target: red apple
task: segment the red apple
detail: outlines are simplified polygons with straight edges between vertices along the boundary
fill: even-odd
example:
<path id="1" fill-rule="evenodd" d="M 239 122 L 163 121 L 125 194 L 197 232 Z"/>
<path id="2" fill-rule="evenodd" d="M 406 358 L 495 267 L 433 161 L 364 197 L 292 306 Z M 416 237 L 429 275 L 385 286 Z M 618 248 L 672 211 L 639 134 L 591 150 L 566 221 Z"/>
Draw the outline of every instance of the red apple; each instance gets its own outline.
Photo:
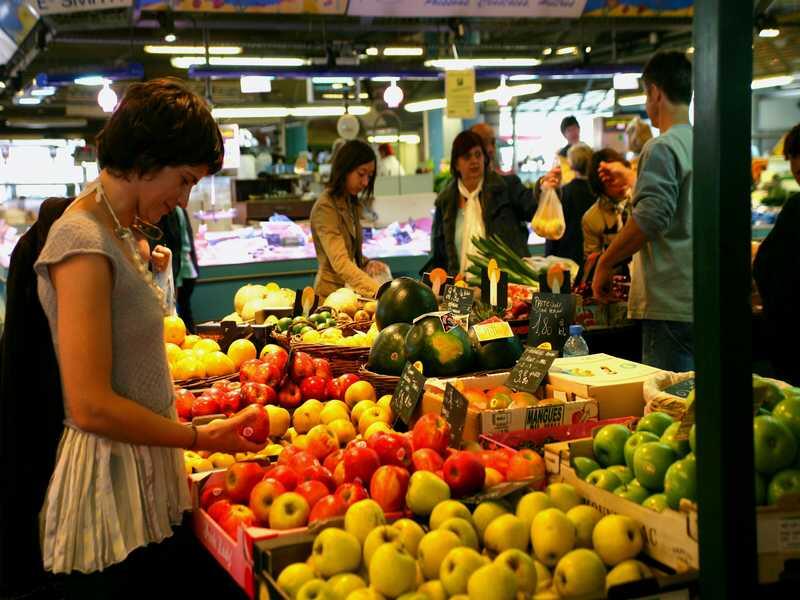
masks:
<path id="1" fill-rule="evenodd" d="M 309 480 L 299 484 L 295 491 L 305 498 L 311 508 L 322 498 L 331 493 L 327 486 L 323 482 L 316 480 Z"/>
<path id="2" fill-rule="evenodd" d="M 224 394 L 220 402 L 220 409 L 225 416 L 230 416 L 238 411 L 241 407 L 242 401 L 241 403 L 242 398 L 240 390 L 236 389 L 237 390 L 228 391 Z"/>
<path id="3" fill-rule="evenodd" d="M 327 425 L 320 424 L 311 428 L 307 435 L 308 444 L 307 449 L 312 455 L 320 461 L 322 461 L 329 455 L 339 449 L 338 437 L 334 431 Z"/>
<path id="4" fill-rule="evenodd" d="M 285 464 L 291 466 L 291 459 L 297 454 L 302 451 L 294 445 L 289 445 L 284 447 L 281 453 L 279 454 L 277 462 L 279 464 Z"/>
<path id="5" fill-rule="evenodd" d="M 327 379 L 313 375 L 312 376 L 306 377 L 300 382 L 300 390 L 304 400 L 315 399 L 322 401 L 327 400 L 326 395 Z"/>
<path id="6" fill-rule="evenodd" d="M 328 493 L 332 493 L 336 489 L 336 485 L 330 472 L 324 467 L 318 464 L 305 467 L 300 473 L 300 482 L 315 481 L 323 483 L 328 490 Z"/>
<path id="7" fill-rule="evenodd" d="M 373 450 L 365 445 L 355 445 L 346 449 L 343 456 L 343 462 L 346 482 L 360 481 L 363 485 L 368 485 L 374 473 L 380 466 L 380 462 L 378 454 Z"/>
<path id="8" fill-rule="evenodd" d="M 216 522 L 219 523 L 227 514 L 232 506 L 231 502 L 227 497 L 214 502 L 208 507 L 207 512 L 210 517 Z"/>
<path id="9" fill-rule="evenodd" d="M 335 471 L 336 467 L 343 459 L 344 449 L 340 449 L 330 454 L 324 459 L 323 464 L 327 469 L 333 473 Z"/>
<path id="10" fill-rule="evenodd" d="M 263 478 L 264 472 L 262 468 L 257 464 L 253 462 L 238 462 L 228 467 L 226 474 L 226 490 L 232 502 L 244 502 L 248 500 L 252 488 Z"/>
<path id="11" fill-rule="evenodd" d="M 211 388 L 203 390 L 200 397 L 211 398 L 219 402 L 223 397 L 225 395 L 225 391 L 219 388 Z"/>
<path id="12" fill-rule="evenodd" d="M 360 376 L 350 373 L 345 373 L 337 378 L 338 390 L 340 395 L 339 399 L 343 398 L 348 388 L 354 383 L 360 380 Z"/>
<path id="13" fill-rule="evenodd" d="M 244 405 L 254 404 L 265 405 L 269 403 L 270 393 L 271 391 L 273 399 L 277 398 L 275 392 L 267 384 L 251 381 L 242 384 L 241 391 L 242 400 Z"/>
<path id="14" fill-rule="evenodd" d="M 320 499 L 311 509 L 308 520 L 309 524 L 316 521 L 328 519 L 341 516 L 345 514 L 347 508 L 344 504 L 342 500 L 333 494 L 329 494 Z"/>
<path id="15" fill-rule="evenodd" d="M 349 508 L 354 503 L 364 499 L 368 498 L 367 492 L 363 485 L 356 483 L 345 483 L 338 486 L 334 494 L 343 501 L 345 508 Z"/>
<path id="16" fill-rule="evenodd" d="M 275 387 L 279 386 L 283 378 L 283 373 L 276 363 L 272 362 L 262 362 L 256 369 L 254 381 L 266 384 L 274 388 Z"/>
<path id="17" fill-rule="evenodd" d="M 251 359 L 242 363 L 240 367 L 240 382 L 245 383 L 249 381 L 255 381 L 256 372 L 258 368 L 262 361 L 258 359 Z"/>
<path id="18" fill-rule="evenodd" d="M 510 458 L 513 454 L 513 450 L 510 455 L 504 451 L 496 450 L 484 450 L 479 453 L 479 458 L 486 468 L 492 468 L 504 476 L 507 472 Z"/>
<path id="19" fill-rule="evenodd" d="M 289 369 L 289 373 L 291 378 L 294 382 L 298 383 L 307 377 L 314 375 L 314 366 L 312 357 L 308 354 L 304 352 L 299 351 L 294 353 Z"/>
<path id="20" fill-rule="evenodd" d="M 223 529 L 231 538 L 236 539 L 238 530 L 240 526 L 249 527 L 254 525 L 256 520 L 255 516 L 250 508 L 241 504 L 235 504 L 230 507 L 228 512 L 222 519 L 220 524 Z"/>
<path id="21" fill-rule="evenodd" d="M 442 469 L 444 461 L 440 454 L 431 448 L 422 448 L 413 452 L 412 459 L 415 471 L 438 471 Z"/>
<path id="22" fill-rule="evenodd" d="M 289 466 L 298 473 L 300 473 L 307 467 L 322 464 L 311 453 L 306 450 L 302 450 L 295 453 L 289 458 Z"/>
<path id="23" fill-rule="evenodd" d="M 326 386 L 326 397 L 329 399 L 336 399 L 341 400 L 343 395 L 340 391 L 338 379 L 328 379 Z"/>
<path id="24" fill-rule="evenodd" d="M 289 409 L 295 408 L 301 404 L 303 400 L 300 389 L 294 382 L 286 382 L 280 389 L 278 395 L 278 403 L 283 407 Z"/>
<path id="25" fill-rule="evenodd" d="M 220 414 L 221 408 L 217 399 L 207 396 L 201 396 L 193 402 L 191 411 L 192 413 L 192 417 L 208 416 L 209 415 Z"/>
<path id="26" fill-rule="evenodd" d="M 443 469 L 444 480 L 450 487 L 454 497 L 462 497 L 472 494 L 481 490 L 485 480 L 485 468 L 476 455 L 465 451 L 460 451 L 451 456 L 444 462 Z"/>
<path id="27" fill-rule="evenodd" d="M 285 372 L 289 357 L 288 352 L 280 346 L 275 344 L 266 344 L 261 351 L 261 359 L 265 361 L 273 361 L 279 368 L 283 372 Z"/>
<path id="28" fill-rule="evenodd" d="M 269 523 L 269 512 L 272 505 L 276 498 L 287 491 L 285 487 L 277 479 L 267 478 L 254 485 L 249 498 L 249 506 L 261 526 L 268 527 Z"/>
<path id="29" fill-rule="evenodd" d="M 239 435 L 250 441 L 258 444 L 262 444 L 266 442 L 269 436 L 270 426 L 268 413 L 265 409 L 261 408 L 256 410 L 251 409 L 253 416 L 245 423 L 239 427 Z"/>
<path id="30" fill-rule="evenodd" d="M 335 467 L 333 471 L 332 470 L 334 482 L 338 487 L 339 486 L 345 483 L 346 479 L 344 460 L 341 460 Z"/>
<path id="31" fill-rule="evenodd" d="M 333 377 L 331 368 L 330 364 L 328 360 L 323 358 L 313 358 L 312 363 L 313 361 L 314 374 L 315 376 L 324 378 L 327 380 L 331 380 Z"/>
<path id="32" fill-rule="evenodd" d="M 384 512 L 395 512 L 403 509 L 404 503 L 409 481 L 409 474 L 407 470 L 397 466 L 391 465 L 385 465 L 378 468 L 375 472 L 370 482 L 370 497 L 381 506 Z"/>
<path id="33" fill-rule="evenodd" d="M 209 476 L 204 483 L 200 497 L 200 505 L 202 509 L 207 509 L 218 500 L 227 499 L 227 493 L 225 485 L 225 471 L 218 471 Z"/>
<path id="34" fill-rule="evenodd" d="M 294 491 L 299 483 L 300 481 L 299 475 L 291 468 L 284 464 L 279 464 L 268 469 L 264 475 L 264 479 L 274 479 L 281 483 L 287 491 Z"/>
<path id="35" fill-rule="evenodd" d="M 183 388 L 175 389 L 175 404 L 178 417 L 183 420 L 191 420 L 192 416 L 192 406 L 196 398 L 192 392 Z"/>
<path id="36" fill-rule="evenodd" d="M 380 432 L 373 435 L 367 440 L 368 446 L 377 452 L 380 461 L 382 465 L 394 465 L 409 469 L 412 465 L 412 448 L 411 444 L 407 438 L 401 434 L 396 432 Z"/>
<path id="37" fill-rule="evenodd" d="M 449 423 L 439 415 L 431 413 L 422 416 L 415 424 L 412 431 L 413 446 L 416 451 L 422 448 L 430 448 L 443 455 L 445 454 L 449 445 L 451 438 L 451 429 Z"/>
<path id="38" fill-rule="evenodd" d="M 526 448 L 514 453 L 514 455 L 509 459 L 506 475 L 507 480 L 514 481 L 536 477 L 543 477 L 545 472 L 545 466 L 542 457 L 532 449 Z"/>

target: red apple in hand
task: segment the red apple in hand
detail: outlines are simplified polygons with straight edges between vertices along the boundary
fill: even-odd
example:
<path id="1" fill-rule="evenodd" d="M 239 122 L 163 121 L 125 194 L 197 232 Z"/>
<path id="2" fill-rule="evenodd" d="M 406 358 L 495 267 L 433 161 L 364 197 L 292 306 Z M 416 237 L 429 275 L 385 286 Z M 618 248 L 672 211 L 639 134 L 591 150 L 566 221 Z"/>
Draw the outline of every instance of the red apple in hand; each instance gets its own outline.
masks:
<path id="1" fill-rule="evenodd" d="M 260 358 L 265 362 L 272 362 L 277 365 L 281 372 L 285 372 L 289 358 L 288 352 L 280 346 L 275 344 L 266 344 L 261 351 Z"/>
<path id="2" fill-rule="evenodd" d="M 196 398 L 192 392 L 183 388 L 175 389 L 175 404 L 178 417 L 183 420 L 191 420 L 192 416 L 192 406 Z"/>
<path id="3" fill-rule="evenodd" d="M 418 419 L 413 428 L 412 433 L 413 446 L 416 451 L 422 448 L 429 448 L 435 450 L 441 455 L 445 455 L 451 439 L 451 429 L 449 423 L 439 415 L 430 413 L 424 415 Z"/>
<path id="4" fill-rule="evenodd" d="M 309 480 L 299 484 L 295 491 L 305 498 L 311 508 L 322 498 L 330 494 L 330 490 L 323 482 L 316 480 Z"/>
<path id="5" fill-rule="evenodd" d="M 386 465 L 378 468 L 375 472 L 370 483 L 370 497 L 381 506 L 384 512 L 396 512 L 403 508 L 409 481 L 409 474 L 407 470 L 393 465 Z"/>
<path id="6" fill-rule="evenodd" d="M 440 454 L 431 448 L 422 448 L 413 452 L 412 457 L 413 466 L 415 471 L 430 471 L 434 472 L 442 470 L 444 460 Z"/>
<path id="7" fill-rule="evenodd" d="M 298 351 L 294 353 L 289 369 L 289 373 L 291 378 L 294 382 L 298 383 L 307 377 L 314 375 L 314 366 L 312 357 L 307 353 Z"/>
<path id="8" fill-rule="evenodd" d="M 313 376 L 305 377 L 300 383 L 300 389 L 302 396 L 305 400 L 312 399 L 316 399 L 322 401 L 326 400 L 327 379 L 326 378 L 311 375 Z"/>
<path id="9" fill-rule="evenodd" d="M 330 381 L 333 377 L 331 368 L 328 360 L 323 358 L 315 358 L 311 361 L 313 362 L 314 374 L 315 376 L 323 378 Z"/>
<path id="10" fill-rule="evenodd" d="M 341 499 L 344 504 L 345 508 L 349 508 L 352 504 L 368 497 L 366 489 L 360 483 L 346 483 L 339 485 L 335 492 L 336 496 Z"/>
<path id="11" fill-rule="evenodd" d="M 253 462 L 236 462 L 227 469 L 225 482 L 228 495 L 233 503 L 246 502 L 249 498 L 252 489 L 263 477 L 263 469 L 257 464 Z"/>
<path id="12" fill-rule="evenodd" d="M 202 396 L 193 401 L 191 412 L 193 418 L 196 417 L 220 414 L 221 410 L 218 400 L 209 396 Z"/>
<path id="13" fill-rule="evenodd" d="M 394 465 L 409 469 L 412 464 L 412 447 L 409 439 L 397 432 L 380 432 L 371 436 L 367 441 L 368 447 L 372 448 L 378 454 L 381 465 Z"/>
<path id="14" fill-rule="evenodd" d="M 256 372 L 262 361 L 255 359 L 251 359 L 242 363 L 240 367 L 240 382 L 245 383 L 251 381 L 255 381 Z"/>
<path id="15" fill-rule="evenodd" d="M 270 478 L 266 478 L 255 485 L 251 491 L 249 499 L 249 506 L 261 526 L 267 527 L 269 523 L 269 513 L 272 505 L 276 498 L 287 491 L 285 487 L 277 480 Z"/>
<path id="16" fill-rule="evenodd" d="M 249 507 L 239 504 L 235 504 L 230 507 L 228 512 L 222 519 L 220 524 L 223 529 L 234 541 L 237 537 L 237 531 L 240 526 L 249 527 L 255 525 L 255 516 Z"/>
<path id="17" fill-rule="evenodd" d="M 230 510 L 233 505 L 231 503 L 227 497 L 214 502 L 208 507 L 207 512 L 208 514 L 215 522 L 220 523 Z"/>
<path id="18" fill-rule="evenodd" d="M 344 515 L 346 511 L 346 507 L 341 499 L 331 493 L 320 499 L 313 507 L 310 512 L 308 520 L 309 524 L 316 521 L 327 519 Z"/>
<path id="19" fill-rule="evenodd" d="M 476 455 L 462 450 L 452 455 L 443 464 L 443 474 L 445 481 L 450 487 L 454 497 L 462 497 L 472 494 L 481 490 L 485 480 L 485 468 Z"/>
<path id="20" fill-rule="evenodd" d="M 368 485 L 374 473 L 380 466 L 380 461 L 377 453 L 373 450 L 365 445 L 355 445 L 346 449 L 343 456 L 343 460 L 346 482 L 352 482 L 360 480 L 362 484 Z"/>
<path id="21" fill-rule="evenodd" d="M 332 493 L 336 488 L 336 486 L 331 473 L 324 467 L 318 464 L 305 467 L 300 473 L 300 482 L 317 481 L 325 485 L 328 490 L 328 493 Z"/>
<path id="22" fill-rule="evenodd" d="M 254 443 L 261 444 L 265 443 L 269 436 L 270 426 L 268 413 L 264 408 L 260 407 L 256 410 L 250 409 L 252 416 L 244 423 L 239 428 L 239 435 Z"/>
<path id="23" fill-rule="evenodd" d="M 264 475 L 264 479 L 270 478 L 280 482 L 287 491 L 294 491 L 298 485 L 300 481 L 299 475 L 295 471 L 285 464 L 279 464 L 268 469 Z"/>

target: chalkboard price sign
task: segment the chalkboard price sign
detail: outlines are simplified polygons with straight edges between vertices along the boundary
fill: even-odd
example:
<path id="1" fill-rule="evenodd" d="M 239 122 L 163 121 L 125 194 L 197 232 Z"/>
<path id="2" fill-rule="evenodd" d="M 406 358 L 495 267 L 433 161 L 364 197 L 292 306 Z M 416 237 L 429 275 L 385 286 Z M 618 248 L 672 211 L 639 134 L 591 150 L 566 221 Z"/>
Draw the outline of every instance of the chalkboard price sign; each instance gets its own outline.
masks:
<path id="1" fill-rule="evenodd" d="M 468 401 L 456 388 L 449 383 L 447 383 L 445 388 L 441 412 L 441 416 L 450 424 L 451 430 L 451 447 L 458 448 L 462 438 L 468 410 Z"/>
<path id="2" fill-rule="evenodd" d="M 472 308 L 474 301 L 474 294 L 472 288 L 466 287 L 458 287 L 454 285 L 446 285 L 443 293 L 445 308 L 454 314 L 463 315 L 469 314 Z"/>
<path id="3" fill-rule="evenodd" d="M 401 374 L 400 379 L 394 391 L 390 404 L 393 412 L 407 425 L 410 423 L 411 419 L 424 390 L 425 378 L 419 370 L 414 367 L 412 363 L 407 362 Z"/>
<path id="4" fill-rule="evenodd" d="M 528 346 L 538 346 L 543 343 L 549 343 L 554 350 L 561 350 L 569 336 L 569 327 L 573 323 L 576 306 L 575 296 L 568 294 L 559 294 L 539 293 L 533 295 L 529 323 Z"/>
<path id="5" fill-rule="evenodd" d="M 510 373 L 506 385 L 514 390 L 535 393 L 543 381 L 559 352 L 554 350 L 547 350 L 534 347 L 527 347 Z"/>

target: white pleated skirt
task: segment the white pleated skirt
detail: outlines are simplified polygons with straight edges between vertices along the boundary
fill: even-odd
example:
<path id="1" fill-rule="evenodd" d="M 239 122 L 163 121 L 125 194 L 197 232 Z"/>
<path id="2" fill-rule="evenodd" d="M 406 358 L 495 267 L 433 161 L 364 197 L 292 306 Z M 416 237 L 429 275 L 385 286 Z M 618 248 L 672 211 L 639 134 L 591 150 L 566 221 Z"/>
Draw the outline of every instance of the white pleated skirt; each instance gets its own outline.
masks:
<path id="1" fill-rule="evenodd" d="M 66 426 L 59 447 L 57 460 L 40 516 L 42 552 L 45 569 L 54 573 L 89 572 L 99 571 L 122 561 L 136 548 L 164 540 L 172 534 L 172 527 L 181 523 L 183 512 L 191 508 L 189 491 L 181 451 L 171 448 L 135 445 L 117 442 Z"/>

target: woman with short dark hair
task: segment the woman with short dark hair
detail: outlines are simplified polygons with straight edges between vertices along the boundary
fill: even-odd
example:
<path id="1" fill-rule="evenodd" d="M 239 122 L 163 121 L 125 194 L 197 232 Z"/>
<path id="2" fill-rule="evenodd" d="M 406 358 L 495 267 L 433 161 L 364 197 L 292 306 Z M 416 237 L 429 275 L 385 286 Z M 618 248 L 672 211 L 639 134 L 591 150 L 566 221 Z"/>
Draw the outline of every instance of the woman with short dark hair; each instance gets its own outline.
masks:
<path id="1" fill-rule="evenodd" d="M 606 148 L 594 153 L 588 175 L 588 182 L 597 198 L 596 202 L 587 210 L 582 219 L 583 237 L 584 241 L 583 248 L 585 258 L 592 254 L 602 252 L 610 245 L 614 238 L 621 230 L 631 213 L 630 198 L 630 189 L 616 190 L 601 179 L 600 170 L 602 165 L 613 163 L 621 163 L 629 168 L 629 164 L 622 155 L 610 148 Z"/>

